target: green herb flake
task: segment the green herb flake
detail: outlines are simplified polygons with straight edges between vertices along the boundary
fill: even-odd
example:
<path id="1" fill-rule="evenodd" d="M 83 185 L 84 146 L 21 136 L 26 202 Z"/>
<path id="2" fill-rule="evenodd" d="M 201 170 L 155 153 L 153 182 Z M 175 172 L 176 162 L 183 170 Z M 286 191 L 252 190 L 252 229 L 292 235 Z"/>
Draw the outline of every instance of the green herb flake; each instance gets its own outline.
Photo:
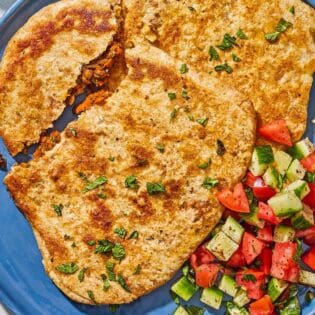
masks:
<path id="1" fill-rule="evenodd" d="M 88 182 L 88 178 L 87 175 L 82 172 L 78 172 L 78 176 L 83 180 L 86 182 Z"/>
<path id="2" fill-rule="evenodd" d="M 194 116 L 192 115 L 187 115 L 188 119 L 191 121 L 195 121 Z"/>
<path id="3" fill-rule="evenodd" d="M 89 297 L 91 301 L 95 304 L 97 304 L 97 303 L 95 299 L 94 294 L 92 290 L 87 290 L 88 297 Z"/>
<path id="4" fill-rule="evenodd" d="M 62 264 L 56 267 L 57 270 L 62 273 L 67 274 L 73 274 L 79 270 L 79 267 L 74 263 L 64 263 L 66 264 Z"/>
<path id="5" fill-rule="evenodd" d="M 225 63 L 220 65 L 215 66 L 214 70 L 217 72 L 221 72 L 224 71 L 228 73 L 229 74 L 231 74 L 233 72 L 233 68 L 232 67 L 227 64 L 229 63 Z"/>
<path id="6" fill-rule="evenodd" d="M 114 304 L 108 306 L 109 310 L 109 312 L 114 313 L 119 309 L 120 305 Z"/>
<path id="7" fill-rule="evenodd" d="M 185 276 L 187 276 L 189 272 L 189 265 L 186 264 L 182 269 L 182 274 Z"/>
<path id="8" fill-rule="evenodd" d="M 138 231 L 133 231 L 130 235 L 128 239 L 138 239 L 139 235 Z"/>
<path id="9" fill-rule="evenodd" d="M 85 193 L 93 190 L 107 183 L 108 181 L 107 177 L 103 176 L 100 176 L 92 182 L 88 183 L 84 189 L 83 192 Z"/>
<path id="10" fill-rule="evenodd" d="M 64 236 L 64 240 L 69 241 L 67 240 L 72 240 L 72 237 L 69 235 L 65 234 Z"/>
<path id="11" fill-rule="evenodd" d="M 168 96 L 171 101 L 176 99 L 177 97 L 176 93 L 172 92 L 170 92 L 169 91 Z"/>
<path id="12" fill-rule="evenodd" d="M 138 189 L 139 187 L 139 185 L 137 179 L 134 175 L 130 175 L 132 176 L 128 176 L 125 180 L 125 187 L 127 188 L 134 189 Z"/>
<path id="13" fill-rule="evenodd" d="M 107 195 L 103 193 L 98 193 L 97 196 L 101 199 L 106 199 L 107 197 Z"/>
<path id="14" fill-rule="evenodd" d="M 232 36 L 228 34 L 225 34 L 223 40 L 221 44 L 216 47 L 223 51 L 226 50 L 230 49 L 234 46 L 239 46 L 236 42 L 236 37 Z"/>
<path id="15" fill-rule="evenodd" d="M 165 188 L 163 184 L 159 183 L 147 183 L 146 185 L 147 191 L 149 195 L 155 195 L 160 193 L 164 193 L 165 192 Z"/>
<path id="16" fill-rule="evenodd" d="M 178 113 L 178 109 L 174 108 L 171 113 L 170 116 L 170 120 L 172 121 L 176 118 Z"/>
<path id="17" fill-rule="evenodd" d="M 180 68 L 180 73 L 183 74 L 188 73 L 189 69 L 187 65 L 188 64 L 182 64 Z"/>
<path id="18" fill-rule="evenodd" d="M 111 281 L 116 281 L 116 276 L 114 272 L 114 270 L 115 264 L 111 261 L 107 261 L 106 265 L 106 269 L 108 277 L 108 280 Z"/>
<path id="19" fill-rule="evenodd" d="M 216 61 L 219 60 L 219 55 L 216 49 L 214 48 L 216 47 L 210 46 L 209 51 L 210 59 L 208 60 L 212 61 Z"/>
<path id="20" fill-rule="evenodd" d="M 296 7 L 292 6 L 289 8 L 289 12 L 293 15 L 295 15 L 295 8 Z"/>
<path id="21" fill-rule="evenodd" d="M 75 248 L 76 247 L 76 243 L 74 241 L 71 245 L 72 248 Z"/>
<path id="22" fill-rule="evenodd" d="M 86 243 L 90 246 L 92 246 L 96 245 L 97 242 L 95 240 L 91 240 Z"/>
<path id="23" fill-rule="evenodd" d="M 114 243 L 108 240 L 100 240 L 99 239 L 98 244 L 94 251 L 95 254 L 103 253 L 107 253 L 111 252 L 113 247 L 114 247 Z"/>
<path id="24" fill-rule="evenodd" d="M 196 120 L 196 122 L 205 127 L 208 123 L 209 119 L 208 117 L 206 118 L 201 118 Z"/>
<path id="25" fill-rule="evenodd" d="M 192 6 L 188 6 L 188 9 L 192 12 L 196 12 L 196 9 Z"/>
<path id="26" fill-rule="evenodd" d="M 118 235 L 120 238 L 125 239 L 125 238 L 127 234 L 127 233 L 126 229 L 122 228 L 116 228 L 114 231 L 114 233 Z"/>
<path id="27" fill-rule="evenodd" d="M 189 99 L 188 93 L 187 90 L 183 89 L 181 95 L 183 98 L 187 100 L 188 99 Z"/>
<path id="28" fill-rule="evenodd" d="M 233 52 L 232 57 L 233 61 L 236 62 L 240 62 L 241 60 L 241 58 L 240 58 L 235 54 Z"/>
<path id="29" fill-rule="evenodd" d="M 133 274 L 133 275 L 137 275 L 140 274 L 141 270 L 141 265 L 137 265 L 137 266 L 134 271 Z"/>
<path id="30" fill-rule="evenodd" d="M 165 148 L 163 144 L 157 144 L 156 147 L 156 149 L 160 151 L 162 153 L 166 152 L 165 151 Z"/>
<path id="31" fill-rule="evenodd" d="M 278 32 L 282 33 L 284 32 L 289 28 L 293 26 L 293 24 L 292 23 L 285 20 L 286 19 L 281 18 L 277 25 L 275 30 Z"/>
<path id="32" fill-rule="evenodd" d="M 187 305 L 185 308 L 188 314 L 189 315 L 203 315 L 205 313 L 205 309 L 197 306 L 191 305 Z"/>
<path id="33" fill-rule="evenodd" d="M 112 254 L 114 258 L 120 261 L 125 258 L 125 250 L 123 246 L 121 244 L 117 243 L 117 245 L 116 243 L 112 249 Z"/>
<path id="34" fill-rule="evenodd" d="M 242 278 L 242 280 L 247 282 L 251 282 L 255 283 L 257 280 L 257 278 L 252 274 L 244 274 Z"/>
<path id="35" fill-rule="evenodd" d="M 305 180 L 310 183 L 315 183 L 315 173 L 307 172 L 306 171 Z"/>
<path id="36" fill-rule="evenodd" d="M 204 180 L 202 184 L 202 187 L 207 189 L 210 190 L 216 186 L 218 185 L 219 181 L 215 179 L 213 179 L 207 176 Z"/>
<path id="37" fill-rule="evenodd" d="M 81 282 L 83 282 L 85 277 L 85 274 L 88 269 L 89 268 L 85 268 L 81 269 L 78 275 L 78 280 Z"/>
<path id="38" fill-rule="evenodd" d="M 296 238 L 295 241 L 297 244 L 297 249 L 294 255 L 293 256 L 293 260 L 297 262 L 298 263 L 300 263 L 301 259 L 301 256 L 303 252 L 302 244 L 301 240 L 300 240 Z"/>
<path id="39" fill-rule="evenodd" d="M 244 39 L 248 39 L 248 37 L 241 28 L 239 28 L 236 34 L 238 38 L 239 37 L 241 39 L 246 40 Z"/>
<path id="40" fill-rule="evenodd" d="M 108 290 L 110 287 L 110 283 L 106 275 L 105 274 L 101 274 L 101 278 L 103 282 L 103 289 L 104 291 L 108 291 Z"/>
<path id="41" fill-rule="evenodd" d="M 72 134 L 75 138 L 77 136 L 77 132 L 74 128 L 70 128 L 71 135 Z"/>
<path id="42" fill-rule="evenodd" d="M 209 159 L 209 160 L 205 162 L 198 165 L 198 168 L 202 169 L 206 169 L 210 166 L 211 162 L 211 159 Z"/>
<path id="43" fill-rule="evenodd" d="M 58 216 L 62 216 L 62 212 L 63 206 L 62 204 L 56 205 L 57 204 L 53 204 L 52 206 L 54 210 Z"/>
<path id="44" fill-rule="evenodd" d="M 131 291 L 122 275 L 118 275 L 118 282 L 124 290 L 130 293 L 131 293 Z"/>
<path id="45" fill-rule="evenodd" d="M 219 156 L 223 156 L 226 152 L 226 149 L 223 142 L 222 141 L 218 139 L 217 142 L 217 153 Z"/>
<path id="46" fill-rule="evenodd" d="M 265 34 L 265 39 L 269 41 L 270 42 L 275 42 L 279 39 L 280 35 L 280 32 L 275 32 L 271 33 Z"/>
<path id="47" fill-rule="evenodd" d="M 112 156 L 111 155 L 108 159 L 109 161 L 114 162 L 116 158 Z"/>

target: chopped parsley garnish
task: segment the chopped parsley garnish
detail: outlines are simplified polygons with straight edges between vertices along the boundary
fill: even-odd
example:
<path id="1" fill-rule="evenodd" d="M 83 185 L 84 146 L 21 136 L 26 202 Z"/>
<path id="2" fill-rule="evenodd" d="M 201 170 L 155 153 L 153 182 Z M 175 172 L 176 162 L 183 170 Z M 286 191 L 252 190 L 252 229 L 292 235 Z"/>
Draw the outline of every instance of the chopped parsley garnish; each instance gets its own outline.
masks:
<path id="1" fill-rule="evenodd" d="M 218 65 L 214 68 L 216 72 L 220 72 L 224 71 L 230 74 L 233 72 L 233 68 L 232 67 L 227 64 L 229 63 L 223 63 L 225 64 Z"/>
<path id="2" fill-rule="evenodd" d="M 54 210 L 58 216 L 62 216 L 62 213 L 63 205 L 61 204 L 58 205 L 54 204 L 52 205 Z"/>
<path id="3" fill-rule="evenodd" d="M 114 258 L 121 261 L 124 257 L 125 259 L 125 250 L 123 246 L 121 244 L 117 243 L 117 245 L 116 243 L 112 249 L 112 254 Z"/>
<path id="4" fill-rule="evenodd" d="M 295 15 L 295 7 L 293 6 L 289 8 L 289 12 L 293 15 Z"/>
<path id="5" fill-rule="evenodd" d="M 91 240 L 86 243 L 90 246 L 92 246 L 96 245 L 97 242 L 95 240 Z"/>
<path id="6" fill-rule="evenodd" d="M 223 40 L 221 44 L 216 47 L 223 51 L 232 48 L 234 46 L 238 46 L 238 44 L 236 42 L 236 37 L 232 36 L 228 34 L 225 34 Z"/>
<path id="7" fill-rule="evenodd" d="M 170 115 L 170 120 L 172 121 L 176 118 L 178 113 L 178 109 L 174 108 Z"/>
<path id="8" fill-rule="evenodd" d="M 118 275 L 118 282 L 124 290 L 130 293 L 131 293 L 131 291 L 126 282 L 124 278 L 120 275 Z"/>
<path id="9" fill-rule="evenodd" d="M 101 278 L 103 282 L 103 290 L 106 291 L 109 289 L 110 285 L 110 283 L 106 275 L 105 274 L 101 274 Z"/>
<path id="10" fill-rule="evenodd" d="M 88 192 L 93 190 L 107 183 L 108 181 L 107 177 L 103 176 L 100 176 L 92 182 L 87 183 L 86 187 L 84 188 L 83 192 Z"/>
<path id="11" fill-rule="evenodd" d="M 219 181 L 215 179 L 213 179 L 209 177 L 205 177 L 204 182 L 203 180 L 202 187 L 203 187 L 209 190 L 210 190 L 216 186 L 218 185 Z"/>
<path id="12" fill-rule="evenodd" d="M 127 233 L 126 229 L 122 228 L 116 228 L 114 231 L 115 235 L 116 234 L 123 239 L 125 239 L 125 238 L 127 234 Z"/>
<path id="13" fill-rule="evenodd" d="M 72 134 L 75 138 L 77 136 L 77 132 L 74 128 L 70 128 L 71 135 Z"/>
<path id="14" fill-rule="evenodd" d="M 139 183 L 138 185 L 137 178 L 133 175 L 129 176 L 125 179 L 125 187 L 127 188 L 134 189 L 138 189 L 139 187 Z"/>
<path id="15" fill-rule="evenodd" d="M 251 282 L 255 283 L 257 280 L 257 278 L 252 274 L 244 274 L 242 278 L 242 280 L 247 282 Z"/>
<path id="16" fill-rule="evenodd" d="M 138 239 L 139 234 L 138 231 L 133 231 L 130 235 L 128 239 Z"/>
<path id="17" fill-rule="evenodd" d="M 76 243 L 74 241 L 71 245 L 72 248 L 75 248 L 76 247 Z"/>
<path id="18" fill-rule="evenodd" d="M 205 309 L 197 306 L 191 305 L 187 305 L 185 308 L 188 314 L 189 315 L 203 315 L 205 313 Z"/>
<path id="19" fill-rule="evenodd" d="M 189 99 L 188 93 L 187 90 L 183 89 L 182 92 L 182 94 L 181 94 L 183 98 L 187 100 L 188 99 Z"/>
<path id="20" fill-rule="evenodd" d="M 240 58 L 235 54 L 233 52 L 232 57 L 233 61 L 236 62 L 240 62 L 241 60 L 241 58 Z"/>
<path id="21" fill-rule="evenodd" d="M 93 291 L 89 290 L 87 290 L 88 297 L 89 297 L 91 301 L 95 304 L 97 304 L 96 300 L 95 299 Z"/>
<path id="22" fill-rule="evenodd" d="M 106 199 L 107 197 L 107 195 L 103 193 L 98 193 L 97 196 L 101 199 Z"/>
<path id="23" fill-rule="evenodd" d="M 296 237 L 295 241 L 297 244 L 297 249 L 293 257 L 293 261 L 294 260 L 298 263 L 300 262 L 302 253 L 303 253 L 302 242 L 298 239 Z"/>
<path id="24" fill-rule="evenodd" d="M 116 281 L 116 276 L 114 272 L 114 270 L 115 264 L 113 262 L 109 261 L 106 264 L 106 269 L 109 281 Z"/>
<path id="25" fill-rule="evenodd" d="M 172 92 L 170 92 L 169 91 L 168 96 L 171 101 L 176 99 L 177 97 L 176 93 Z"/>
<path id="26" fill-rule="evenodd" d="M 141 271 L 141 265 L 137 265 L 137 268 L 136 266 L 134 273 L 133 271 L 133 275 L 136 275 L 140 273 Z"/>
<path id="27" fill-rule="evenodd" d="M 275 32 L 271 33 L 265 34 L 265 39 L 271 42 L 273 42 L 277 41 L 280 35 L 280 32 Z"/>
<path id="28" fill-rule="evenodd" d="M 182 64 L 180 68 L 180 73 L 183 74 L 187 73 L 189 70 L 188 66 L 186 65 L 188 64 Z"/>
<path id="29" fill-rule="evenodd" d="M 248 39 L 248 37 L 241 28 L 239 28 L 236 34 L 240 39 Z"/>
<path id="30" fill-rule="evenodd" d="M 266 34 L 265 35 L 265 39 L 269 41 L 270 42 L 274 42 L 278 40 L 281 34 L 282 33 L 283 33 L 289 28 L 293 26 L 293 24 L 292 23 L 285 20 L 286 19 L 281 18 L 278 23 L 276 27 L 275 28 L 275 32 L 270 33 Z"/>
<path id="31" fill-rule="evenodd" d="M 210 159 L 206 162 L 202 163 L 198 165 L 198 168 L 202 169 L 206 169 L 210 166 L 211 162 L 211 159 Z"/>
<path id="32" fill-rule="evenodd" d="M 78 176 L 83 180 L 87 182 L 88 182 L 88 178 L 87 178 L 86 174 L 85 174 L 82 172 L 78 172 Z"/>
<path id="33" fill-rule="evenodd" d="M 67 263 L 60 265 L 56 267 L 57 270 L 62 273 L 69 274 L 73 274 L 79 270 L 79 267 L 74 263 Z"/>
<path id="34" fill-rule="evenodd" d="M 109 308 L 109 312 L 114 313 L 119 309 L 120 305 L 114 304 L 108 306 Z"/>
<path id="35" fill-rule="evenodd" d="M 205 127 L 207 124 L 209 120 L 208 116 L 207 118 L 201 118 L 196 120 L 196 122 Z"/>
<path id="36" fill-rule="evenodd" d="M 108 159 L 109 161 L 114 162 L 115 161 L 115 157 L 110 156 Z"/>
<path id="37" fill-rule="evenodd" d="M 89 268 L 85 268 L 81 269 L 81 270 L 78 275 L 78 280 L 81 282 L 83 282 L 85 277 L 85 274 L 88 269 Z"/>
<path id="38" fill-rule="evenodd" d="M 111 252 L 115 244 L 108 240 L 100 240 L 99 239 L 98 244 L 94 251 L 95 254 L 102 253 L 107 253 Z"/>
<path id="39" fill-rule="evenodd" d="M 226 149 L 223 142 L 222 141 L 218 139 L 217 142 L 217 153 L 219 156 L 223 156 L 225 154 L 226 150 Z"/>
<path id="40" fill-rule="evenodd" d="M 69 235 L 65 234 L 64 236 L 64 240 L 72 240 L 72 237 Z"/>
<path id="41" fill-rule="evenodd" d="M 210 61 L 216 60 L 214 61 L 219 60 L 219 55 L 216 49 L 212 46 L 211 45 L 209 49 Z"/>
<path id="42" fill-rule="evenodd" d="M 161 193 L 164 193 L 165 192 L 165 188 L 163 184 L 159 183 L 147 183 L 146 185 L 147 191 L 149 195 L 153 195 Z"/>
<path id="43" fill-rule="evenodd" d="M 193 115 L 187 115 L 187 116 L 190 121 L 194 121 L 195 120 Z"/>
<path id="44" fill-rule="evenodd" d="M 196 9 L 192 6 L 188 6 L 188 9 L 192 12 L 196 12 Z"/>
<path id="45" fill-rule="evenodd" d="M 305 180 L 310 183 L 314 183 L 315 181 L 315 173 L 307 172 L 306 171 Z"/>
<path id="46" fill-rule="evenodd" d="M 162 153 L 166 152 L 165 151 L 165 148 L 163 144 L 157 144 L 156 147 L 156 149 L 160 151 Z"/>

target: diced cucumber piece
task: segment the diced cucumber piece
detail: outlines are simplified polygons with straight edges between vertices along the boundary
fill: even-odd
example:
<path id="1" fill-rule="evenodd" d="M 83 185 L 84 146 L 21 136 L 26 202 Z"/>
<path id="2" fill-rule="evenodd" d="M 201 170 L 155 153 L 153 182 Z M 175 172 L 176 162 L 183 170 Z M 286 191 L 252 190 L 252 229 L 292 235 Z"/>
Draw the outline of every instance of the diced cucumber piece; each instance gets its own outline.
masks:
<path id="1" fill-rule="evenodd" d="M 278 216 L 284 217 L 286 216 L 290 216 L 302 210 L 303 209 L 303 205 L 301 201 L 296 195 L 294 192 L 288 191 L 290 192 L 287 192 L 279 193 L 268 200 L 269 205 L 273 210 L 277 217 Z"/>
<path id="2" fill-rule="evenodd" d="M 273 278 L 269 281 L 268 286 L 268 294 L 273 302 L 275 302 L 280 296 L 288 286 L 288 283 L 284 281 L 274 278 Z"/>
<path id="3" fill-rule="evenodd" d="M 256 176 L 258 176 L 262 175 L 267 168 L 269 164 L 273 163 L 274 159 L 273 152 L 271 146 L 267 145 L 268 146 L 257 146 L 254 151 L 253 154 L 251 164 L 249 168 L 252 173 Z"/>
<path id="4" fill-rule="evenodd" d="M 265 224 L 264 220 L 258 218 L 258 211 L 259 211 L 258 207 L 251 207 L 251 209 L 250 213 L 242 214 L 240 215 L 243 220 L 245 221 L 249 224 L 255 226 L 259 228 L 263 228 Z"/>
<path id="5" fill-rule="evenodd" d="M 299 160 L 295 159 L 291 164 L 288 169 L 286 173 L 286 175 L 287 179 L 291 182 L 293 182 L 297 180 L 305 178 L 304 177 L 306 172 Z"/>
<path id="6" fill-rule="evenodd" d="M 310 138 L 306 138 L 298 142 L 291 148 L 288 151 L 293 158 L 298 159 L 300 160 L 314 152 L 314 147 L 313 143 L 308 139 Z"/>
<path id="7" fill-rule="evenodd" d="M 231 276 L 227 275 L 223 275 L 219 284 L 219 289 L 225 293 L 233 297 L 235 297 L 238 290 L 238 287 L 235 280 Z"/>
<path id="8" fill-rule="evenodd" d="M 299 275 L 299 283 L 300 283 L 304 285 L 315 287 L 315 273 L 304 270 L 300 270 Z"/>
<path id="9" fill-rule="evenodd" d="M 188 280 L 185 276 L 181 278 L 171 287 L 171 290 L 184 300 L 187 301 L 198 291 L 199 287 Z"/>
<path id="10" fill-rule="evenodd" d="M 282 187 L 282 178 L 281 176 L 276 169 L 272 167 L 268 167 L 268 168 L 264 174 L 263 177 L 264 180 L 267 185 L 275 189 L 279 188 L 280 190 Z"/>
<path id="11" fill-rule="evenodd" d="M 240 307 L 242 307 L 250 302 L 250 300 L 247 295 L 246 291 L 241 288 L 242 289 L 239 289 L 236 295 L 233 300 L 234 303 Z"/>
<path id="12" fill-rule="evenodd" d="M 284 308 L 280 310 L 280 315 L 300 315 L 301 313 L 300 305 L 297 297 L 293 297 L 286 303 Z"/>
<path id="13" fill-rule="evenodd" d="M 285 175 L 286 172 L 292 161 L 292 157 L 288 154 L 283 151 L 277 151 L 276 153 L 275 151 L 274 158 L 275 162 L 274 164 L 276 169 L 282 176 Z"/>
<path id="14" fill-rule="evenodd" d="M 294 228 L 298 230 L 304 230 L 309 228 L 313 226 L 314 224 L 314 217 L 312 209 L 306 205 L 304 205 L 304 209 L 296 214 L 291 218 L 291 223 Z"/>
<path id="15" fill-rule="evenodd" d="M 226 261 L 232 256 L 234 252 L 238 249 L 239 245 L 227 236 L 224 232 L 220 231 L 212 238 L 206 246 L 206 248 L 210 250 L 219 260 Z"/>
<path id="16" fill-rule="evenodd" d="M 174 312 L 173 315 L 189 315 L 189 314 L 185 309 L 183 306 L 179 305 Z"/>
<path id="17" fill-rule="evenodd" d="M 295 230 L 291 227 L 283 225 L 277 225 L 274 230 L 274 235 L 273 240 L 274 238 L 274 242 L 277 242 L 281 243 L 286 242 L 293 241 L 295 236 Z"/>
<path id="18" fill-rule="evenodd" d="M 231 302 L 227 302 L 226 307 L 226 314 L 229 315 L 249 315 L 249 312 L 244 307 L 240 307 L 237 305 Z"/>
<path id="19" fill-rule="evenodd" d="M 217 233 L 221 231 L 223 224 L 217 224 L 215 228 L 214 228 L 210 234 L 211 237 L 214 237 Z"/>
<path id="20" fill-rule="evenodd" d="M 243 234 L 245 230 L 242 226 L 242 225 L 237 222 L 233 217 L 229 216 L 226 221 L 222 227 L 222 231 L 229 237 L 234 241 L 239 244 L 241 242 Z"/>
<path id="21" fill-rule="evenodd" d="M 309 187 L 306 181 L 302 180 L 298 180 L 288 185 L 284 191 L 294 191 L 297 197 L 301 199 L 302 200 L 310 191 Z"/>
<path id="22" fill-rule="evenodd" d="M 210 287 L 212 288 L 207 288 L 203 289 L 200 300 L 204 303 L 213 308 L 219 310 L 223 299 L 223 292 L 218 289 L 214 287 Z"/>

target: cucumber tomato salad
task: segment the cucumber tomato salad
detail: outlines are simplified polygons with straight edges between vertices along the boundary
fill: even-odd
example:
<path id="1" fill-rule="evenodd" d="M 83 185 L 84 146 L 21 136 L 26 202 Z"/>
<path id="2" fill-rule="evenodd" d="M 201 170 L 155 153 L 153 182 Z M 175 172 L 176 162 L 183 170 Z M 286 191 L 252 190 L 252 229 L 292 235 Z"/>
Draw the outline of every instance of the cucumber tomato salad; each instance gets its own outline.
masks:
<path id="1" fill-rule="evenodd" d="M 314 223 L 315 203 L 315 148 L 308 138 L 293 144 L 285 120 L 278 120 L 258 129 L 261 136 L 271 141 L 285 145 L 285 150 L 274 149 L 271 145 L 257 146 L 254 151 L 250 167 L 244 180 L 236 185 L 233 190 L 225 189 L 218 192 L 217 197 L 226 210 L 221 221 L 212 232 L 208 240 L 192 254 L 189 261 L 183 268 L 183 276 L 171 287 L 171 294 L 178 305 L 173 315 L 202 315 L 205 309 L 195 306 L 186 306 L 181 301 L 189 301 L 197 291 L 202 290 L 200 299 L 206 306 L 216 310 L 224 308 L 229 315 L 297 315 L 301 313 L 300 303 L 297 297 L 297 283 L 309 287 L 304 300 L 310 302 L 314 296 L 311 286 L 315 288 L 315 227 Z"/>

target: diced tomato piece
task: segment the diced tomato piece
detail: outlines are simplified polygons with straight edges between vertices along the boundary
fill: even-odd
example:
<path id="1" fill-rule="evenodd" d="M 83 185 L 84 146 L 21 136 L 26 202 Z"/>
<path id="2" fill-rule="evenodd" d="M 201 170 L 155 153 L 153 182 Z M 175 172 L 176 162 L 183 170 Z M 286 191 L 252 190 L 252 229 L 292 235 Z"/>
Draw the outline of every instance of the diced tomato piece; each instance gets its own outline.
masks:
<path id="1" fill-rule="evenodd" d="M 315 184 L 311 183 L 308 183 L 309 189 L 310 187 L 310 192 L 303 200 L 303 202 L 312 208 L 315 209 Z"/>
<path id="2" fill-rule="evenodd" d="M 247 263 L 248 264 L 252 263 L 256 257 L 260 255 L 261 252 L 264 247 L 264 243 L 251 234 L 247 232 L 245 232 L 243 236 L 243 238 L 241 248 L 243 254 Z"/>
<path id="3" fill-rule="evenodd" d="M 263 179 L 260 177 L 258 177 L 252 174 L 251 172 L 247 172 L 246 176 L 246 180 L 245 182 L 246 186 L 251 187 L 249 188 L 253 188 L 255 185 L 255 183 L 257 179 Z"/>
<path id="4" fill-rule="evenodd" d="M 282 220 L 276 216 L 273 210 L 269 205 L 262 202 L 259 202 L 259 206 L 258 215 L 257 213 L 258 218 L 265 220 L 265 221 L 274 225 L 275 225 L 279 224 Z"/>
<path id="5" fill-rule="evenodd" d="M 272 256 L 272 260 L 271 275 L 279 279 L 288 281 L 293 282 L 297 282 L 298 280 L 299 268 L 298 264 L 294 261 L 294 257 L 296 253 L 297 249 L 297 244 L 293 242 L 285 242 L 283 243 L 276 243 L 273 252 Z"/>
<path id="6" fill-rule="evenodd" d="M 217 199 L 218 197 L 219 202 L 227 208 L 234 211 L 244 213 L 248 213 L 250 212 L 249 203 L 245 192 L 242 183 L 238 183 L 234 188 L 234 191 L 232 192 L 228 189 L 224 189 L 217 194 Z"/>
<path id="7" fill-rule="evenodd" d="M 315 245 L 315 235 L 310 235 L 303 238 L 304 243 L 310 246 Z"/>
<path id="8" fill-rule="evenodd" d="M 315 152 L 314 152 L 308 156 L 304 158 L 300 161 L 304 168 L 309 172 L 315 172 Z"/>
<path id="9" fill-rule="evenodd" d="M 311 226 L 313 227 L 303 230 L 297 230 L 295 234 L 295 235 L 297 238 L 301 238 L 309 236 L 315 236 L 315 226 Z"/>
<path id="10" fill-rule="evenodd" d="M 240 246 L 235 253 L 234 251 L 234 253 L 227 262 L 227 266 L 234 268 L 240 268 L 246 266 L 246 261 L 244 256 L 242 252 Z"/>
<path id="11" fill-rule="evenodd" d="M 219 271 L 219 268 L 217 264 L 205 264 L 198 266 L 195 270 L 195 276 L 197 285 L 203 288 L 208 288 L 206 287 L 212 286 L 216 279 Z"/>
<path id="12" fill-rule="evenodd" d="M 258 300 L 254 302 L 249 305 L 249 309 L 250 315 L 272 315 L 274 311 L 274 306 L 271 299 L 269 295 L 265 295 L 265 296 Z"/>
<path id="13" fill-rule="evenodd" d="M 208 264 L 214 261 L 215 260 L 215 256 L 206 248 L 204 244 L 200 246 L 199 246 L 195 252 L 191 255 L 190 260 L 191 265 L 194 269 L 199 266 L 203 264 Z"/>
<path id="14" fill-rule="evenodd" d="M 269 248 L 265 247 L 262 251 L 262 252 L 257 259 L 260 263 L 259 269 L 267 275 L 270 275 L 270 273 L 272 262 L 272 250 Z"/>
<path id="15" fill-rule="evenodd" d="M 290 133 L 285 120 L 281 119 L 279 119 L 261 127 L 258 129 L 258 133 L 263 137 L 268 140 L 269 140 L 282 144 L 289 146 L 293 145 Z"/>
<path id="16" fill-rule="evenodd" d="M 247 295 L 249 298 L 257 300 L 261 298 L 265 293 L 263 287 L 264 289 L 265 281 L 265 275 L 263 272 L 255 270 L 256 269 L 248 269 L 246 270 L 240 271 L 236 273 L 236 281 L 238 285 L 243 287 L 246 289 Z"/>
<path id="17" fill-rule="evenodd" d="M 312 246 L 311 249 L 306 252 L 302 255 L 302 261 L 309 267 L 314 271 L 315 271 L 315 246 Z"/>
<path id="18" fill-rule="evenodd" d="M 258 239 L 265 242 L 270 243 L 268 242 L 273 242 L 273 231 L 271 226 L 270 225 L 266 225 L 264 228 L 260 229 L 258 229 L 257 236 Z"/>
<path id="19" fill-rule="evenodd" d="M 254 195 L 258 200 L 265 201 L 269 199 L 276 194 L 276 191 L 272 188 L 266 185 L 264 181 L 261 177 L 257 177 L 255 176 L 250 172 L 248 172 L 246 178 L 246 185 L 252 189 Z"/>
<path id="20" fill-rule="evenodd" d="M 239 221 L 241 219 L 240 214 L 234 211 L 229 211 L 231 210 L 226 209 L 223 214 L 222 217 L 223 220 L 225 220 L 230 216 L 232 216 L 235 220 Z"/>

